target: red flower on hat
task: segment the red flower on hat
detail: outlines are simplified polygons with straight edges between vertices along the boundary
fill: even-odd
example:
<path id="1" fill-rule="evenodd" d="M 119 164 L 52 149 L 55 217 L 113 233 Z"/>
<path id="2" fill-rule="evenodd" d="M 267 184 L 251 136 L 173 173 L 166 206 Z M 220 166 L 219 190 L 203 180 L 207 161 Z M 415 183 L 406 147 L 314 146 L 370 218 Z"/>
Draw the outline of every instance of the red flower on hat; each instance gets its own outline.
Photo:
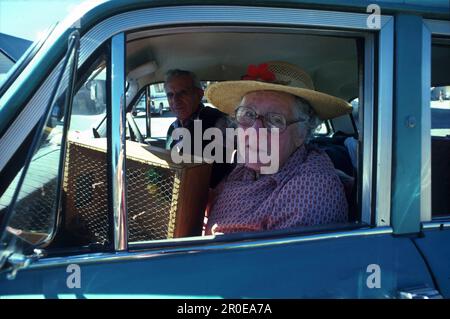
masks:
<path id="1" fill-rule="evenodd" d="M 253 80 L 258 81 L 258 80 L 266 82 L 271 82 L 275 81 L 276 78 L 274 73 L 268 69 L 268 65 L 269 64 L 265 63 L 257 66 L 255 65 L 249 65 L 247 70 L 247 74 L 242 77 L 242 80 Z"/>

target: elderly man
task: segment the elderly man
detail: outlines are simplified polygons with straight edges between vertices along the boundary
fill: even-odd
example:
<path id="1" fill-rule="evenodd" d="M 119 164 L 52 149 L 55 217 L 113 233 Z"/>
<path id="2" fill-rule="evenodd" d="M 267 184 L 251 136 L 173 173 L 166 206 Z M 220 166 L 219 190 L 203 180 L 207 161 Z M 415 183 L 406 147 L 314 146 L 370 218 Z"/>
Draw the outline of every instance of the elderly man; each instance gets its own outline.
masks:
<path id="1" fill-rule="evenodd" d="M 272 174 L 263 174 L 261 168 L 265 165 L 258 160 L 253 162 L 244 155 L 245 163 L 238 165 L 222 183 L 216 188 L 206 229 L 207 234 L 271 230 L 330 223 L 347 222 L 347 203 L 344 189 L 331 161 L 325 153 L 307 144 L 308 139 L 321 120 L 333 118 L 350 112 L 352 107 L 343 100 L 315 91 L 309 75 L 295 65 L 282 62 L 270 62 L 257 66 L 249 66 L 248 73 L 241 81 L 230 81 L 218 83 L 209 87 L 206 93 L 208 100 L 223 111 L 234 115 L 237 123 L 243 130 L 267 128 L 268 134 L 257 134 L 259 139 L 264 138 L 268 139 L 278 131 L 278 150 L 279 170 Z M 245 152 L 260 148 L 260 143 L 250 144 L 249 139 L 245 139 Z"/>
<path id="2" fill-rule="evenodd" d="M 166 149 L 171 149 L 176 146 L 182 144 L 182 140 L 173 140 L 172 135 L 173 129 L 182 127 L 188 129 L 192 138 L 191 150 L 187 150 L 190 154 L 194 153 L 196 143 L 202 143 L 201 151 L 204 147 L 204 141 L 194 141 L 194 120 L 202 120 L 202 128 L 201 137 L 206 129 L 216 127 L 224 131 L 229 123 L 228 116 L 224 113 L 216 109 L 205 106 L 201 103 L 203 96 L 203 90 L 199 81 L 193 72 L 176 69 L 167 71 L 164 86 L 171 111 L 174 113 L 177 118 L 170 126 L 167 133 Z M 210 187 L 215 187 L 221 179 L 233 169 L 234 165 L 225 162 L 223 163 L 213 163 L 212 172 L 210 183 Z M 225 143 L 223 140 L 224 148 L 223 154 L 226 154 Z M 185 152 L 184 146 L 179 148 Z M 195 156 L 202 157 L 202 153 Z"/>

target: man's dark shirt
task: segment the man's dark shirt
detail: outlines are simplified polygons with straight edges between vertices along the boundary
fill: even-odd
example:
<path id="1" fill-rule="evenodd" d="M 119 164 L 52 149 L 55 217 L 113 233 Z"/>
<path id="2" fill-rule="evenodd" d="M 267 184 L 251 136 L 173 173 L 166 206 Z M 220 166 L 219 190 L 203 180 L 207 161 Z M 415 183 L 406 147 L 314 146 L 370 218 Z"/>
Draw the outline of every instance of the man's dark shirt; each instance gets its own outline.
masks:
<path id="1" fill-rule="evenodd" d="M 218 127 L 222 131 L 224 138 L 223 142 L 224 148 L 223 146 L 224 161 L 226 156 L 225 128 L 228 127 L 229 120 L 226 114 L 216 109 L 200 104 L 198 109 L 192 114 L 190 118 L 184 121 L 183 126 L 180 120 L 175 120 L 170 126 L 167 133 L 166 149 L 172 149 L 181 140 L 176 140 L 172 139 L 172 133 L 175 128 L 180 128 L 182 127 L 188 129 L 191 135 L 191 155 L 195 149 L 194 130 L 194 120 L 202 120 L 202 128 L 201 137 L 208 128 Z M 218 163 L 214 162 L 212 166 L 212 172 L 210 182 L 210 187 L 214 188 L 223 178 L 231 172 L 235 165 L 228 163 Z M 211 142 L 210 140 L 202 141 L 202 148 L 201 146 L 202 153 L 205 146 Z M 198 156 L 202 156 L 202 154 L 194 154 Z M 183 151 L 187 151 L 184 148 L 183 146 Z"/>

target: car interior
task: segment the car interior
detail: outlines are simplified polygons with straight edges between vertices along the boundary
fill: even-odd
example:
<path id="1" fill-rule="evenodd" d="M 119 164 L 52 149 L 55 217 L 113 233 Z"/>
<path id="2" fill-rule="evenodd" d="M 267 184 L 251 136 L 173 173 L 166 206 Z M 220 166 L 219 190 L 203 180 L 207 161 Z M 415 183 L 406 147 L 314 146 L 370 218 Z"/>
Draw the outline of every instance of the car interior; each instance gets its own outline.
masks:
<path id="1" fill-rule="evenodd" d="M 225 32 L 206 32 L 200 28 L 187 32 L 173 32 L 169 34 L 154 36 L 152 31 L 141 31 L 127 35 L 127 79 L 130 84 L 128 109 L 132 109 L 135 101 L 132 96 L 132 92 L 140 92 L 147 86 L 164 81 L 164 76 L 167 70 L 176 68 L 189 70 L 195 73 L 203 83 L 239 79 L 246 73 L 247 65 L 258 64 L 268 61 L 284 61 L 298 65 L 311 75 L 316 90 L 336 96 L 350 102 L 358 98 L 360 87 L 359 73 L 361 52 L 360 47 L 360 39 L 352 37 L 344 37 L 304 34 L 293 32 L 277 32 L 271 29 L 255 30 L 241 28 L 235 31 Z M 344 144 L 346 138 L 352 137 L 358 140 L 358 130 L 355 124 L 359 119 L 358 111 L 327 122 L 326 133 L 317 134 L 311 142 L 326 151 L 332 160 L 346 188 L 347 197 L 350 204 L 350 221 L 357 221 L 357 204 L 356 169 L 352 165 L 348 152 Z M 165 144 L 160 138 L 150 138 L 146 138 L 149 144 L 160 147 Z M 149 73 L 135 71 L 144 70 L 146 66 Z M 131 78 L 139 72 L 140 78 Z M 131 132 L 135 125 L 130 123 Z"/>

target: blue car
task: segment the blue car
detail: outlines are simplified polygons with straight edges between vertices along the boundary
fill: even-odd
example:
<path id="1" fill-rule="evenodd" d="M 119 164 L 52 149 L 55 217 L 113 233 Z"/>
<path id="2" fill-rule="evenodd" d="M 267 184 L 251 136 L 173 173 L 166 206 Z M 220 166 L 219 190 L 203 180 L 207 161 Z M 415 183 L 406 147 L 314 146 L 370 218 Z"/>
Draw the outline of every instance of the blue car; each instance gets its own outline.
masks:
<path id="1" fill-rule="evenodd" d="M 391 298 L 450 299 L 450 122 L 431 115 L 447 113 L 449 100 L 431 101 L 431 87 L 447 91 L 450 84 L 450 3 L 446 0 L 421 1 L 385 0 L 369 6 L 367 1 L 344 0 L 272 1 L 173 1 L 132 0 L 92 2 L 67 17 L 42 39 L 31 46 L 0 86 L 0 298 Z M 249 65 L 273 60 L 296 63 L 311 74 L 317 90 L 343 99 L 353 105 L 353 112 L 324 122 L 311 140 L 328 154 L 336 169 L 345 173 L 351 180 L 348 196 L 349 222 L 340 224 L 327 224 L 269 231 L 205 235 L 203 228 L 211 167 L 209 163 L 176 164 L 164 146 L 165 141 L 151 135 L 155 124 L 164 132 L 174 119 L 159 117 L 150 130 L 150 114 L 136 113 L 138 98 L 153 84 L 163 82 L 166 71 L 177 68 L 194 71 L 204 83 L 239 79 Z M 145 132 L 136 124 L 135 117 L 145 117 L 147 125 Z M 346 146 L 348 138 L 354 142 L 352 151 Z M 159 107 L 156 111 L 162 113 L 166 106 Z"/>

